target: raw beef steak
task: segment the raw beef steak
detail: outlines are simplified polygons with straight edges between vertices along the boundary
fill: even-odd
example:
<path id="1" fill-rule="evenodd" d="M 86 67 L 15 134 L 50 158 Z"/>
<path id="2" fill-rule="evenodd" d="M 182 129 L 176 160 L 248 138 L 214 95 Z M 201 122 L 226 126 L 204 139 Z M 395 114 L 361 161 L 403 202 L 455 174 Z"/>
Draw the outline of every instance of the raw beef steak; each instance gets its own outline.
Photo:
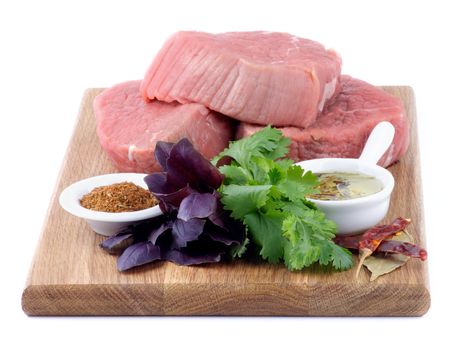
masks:
<path id="1" fill-rule="evenodd" d="M 206 158 L 210 159 L 228 146 L 229 141 L 233 135 L 233 123 L 230 119 L 209 110 L 205 106 L 194 103 L 183 105 L 176 102 L 170 103 L 156 101 L 146 102 L 139 91 L 141 80 L 122 83 L 105 90 L 95 98 L 94 108 L 97 124 L 97 133 L 102 147 L 119 171 L 126 172 L 144 172 L 148 173 L 161 170 L 154 157 L 154 150 L 156 142 L 160 140 L 171 142 L 176 142 L 186 136 L 193 144 Z"/>
<path id="2" fill-rule="evenodd" d="M 347 76 L 341 76 L 341 91 L 310 127 L 306 128 L 287 127 L 281 128 L 283 134 L 292 140 L 290 147 L 289 157 L 295 161 L 317 158 L 333 157 L 350 158 L 358 158 L 372 129 L 381 121 L 389 121 L 395 126 L 395 136 L 392 144 L 379 162 L 379 165 L 386 167 L 396 161 L 406 152 L 409 142 L 409 126 L 407 116 L 400 100 L 382 90 L 363 81 Z M 236 136 L 240 138 L 251 135 L 263 126 L 245 123 L 241 123 Z"/>
<path id="3" fill-rule="evenodd" d="M 170 37 L 157 55 L 148 70 L 141 86 L 141 91 L 144 97 L 168 102 L 177 101 L 181 103 L 198 102 L 214 110 L 241 121 L 280 126 L 294 126 L 307 127 L 313 121 L 329 99 L 337 93 L 341 66 L 341 57 L 332 50 L 327 50 L 319 43 L 284 33 L 264 32 L 240 32 L 217 34 L 211 34 L 200 32 L 179 32 Z"/>

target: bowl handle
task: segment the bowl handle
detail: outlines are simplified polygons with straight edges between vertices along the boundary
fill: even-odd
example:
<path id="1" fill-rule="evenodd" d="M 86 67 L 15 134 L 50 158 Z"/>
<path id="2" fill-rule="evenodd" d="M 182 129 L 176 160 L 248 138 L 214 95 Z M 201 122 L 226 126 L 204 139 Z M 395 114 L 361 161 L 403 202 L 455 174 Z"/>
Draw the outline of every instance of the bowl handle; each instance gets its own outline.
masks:
<path id="1" fill-rule="evenodd" d="M 393 140 L 395 133 L 395 129 L 391 122 L 383 121 L 378 123 L 371 132 L 362 152 L 359 158 L 361 160 L 368 163 L 377 164 L 377 163 L 390 146 Z"/>

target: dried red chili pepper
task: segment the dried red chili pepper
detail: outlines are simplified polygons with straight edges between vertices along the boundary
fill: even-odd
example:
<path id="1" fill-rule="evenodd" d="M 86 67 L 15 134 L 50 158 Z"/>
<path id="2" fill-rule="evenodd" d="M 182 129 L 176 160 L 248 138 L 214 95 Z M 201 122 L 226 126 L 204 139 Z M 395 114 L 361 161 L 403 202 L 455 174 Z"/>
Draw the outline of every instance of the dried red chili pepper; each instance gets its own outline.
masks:
<path id="1" fill-rule="evenodd" d="M 395 219 L 392 224 L 388 225 L 378 225 L 373 227 L 362 234 L 358 245 L 359 255 L 359 261 L 358 266 L 356 270 L 356 278 L 360 271 L 362 265 L 365 259 L 369 256 L 373 254 L 381 243 L 387 238 L 392 236 L 398 232 L 404 230 L 407 225 L 411 222 L 411 220 L 399 217 L 400 218 Z"/>
<path id="2" fill-rule="evenodd" d="M 345 248 L 359 250 L 363 248 L 368 248 L 374 251 L 383 240 L 390 237 L 403 230 L 411 221 L 410 219 L 398 218 L 390 225 L 378 225 L 373 227 L 361 235 L 349 236 L 339 236 L 335 237 L 334 242 L 339 245 Z"/>
<path id="3" fill-rule="evenodd" d="M 398 241 L 390 240 L 385 240 L 377 247 L 376 252 L 387 253 L 396 253 L 415 258 L 419 258 L 422 260 L 426 260 L 427 256 L 426 250 L 414 244 L 407 242 Z M 354 250 L 358 250 L 360 239 L 361 241 L 361 236 L 339 236 L 334 238 L 334 242 L 342 247 Z"/>
<path id="4" fill-rule="evenodd" d="M 405 229 L 407 225 L 411 222 L 411 220 L 399 217 L 400 218 L 395 219 L 392 224 L 388 225 L 379 225 L 375 226 L 368 230 L 363 234 L 361 236 L 358 247 L 359 251 L 361 251 L 365 249 L 374 252 L 382 241 Z"/>
<path id="5" fill-rule="evenodd" d="M 385 240 L 377 248 L 376 252 L 391 253 L 396 253 L 415 258 L 419 258 L 423 261 L 427 260 L 427 251 L 424 249 L 414 244 L 408 242 L 404 242 L 392 240 Z"/>
<path id="6" fill-rule="evenodd" d="M 415 258 L 419 258 L 424 261 L 427 257 L 427 252 L 422 248 L 412 243 L 385 239 L 393 236 L 404 229 L 411 221 L 410 219 L 396 218 L 391 225 L 378 225 L 373 227 L 361 235 L 353 236 L 341 236 L 335 237 L 334 242 L 339 245 L 345 248 L 358 250 L 360 255 L 360 260 L 356 272 L 356 278 L 364 261 L 364 260 L 375 252 L 388 253 L 396 253 Z"/>
<path id="7" fill-rule="evenodd" d="M 358 250 L 359 246 L 359 243 L 361 239 L 361 235 L 358 235 L 354 236 L 337 236 L 333 239 L 334 243 L 335 243 L 340 246 L 349 249 Z"/>

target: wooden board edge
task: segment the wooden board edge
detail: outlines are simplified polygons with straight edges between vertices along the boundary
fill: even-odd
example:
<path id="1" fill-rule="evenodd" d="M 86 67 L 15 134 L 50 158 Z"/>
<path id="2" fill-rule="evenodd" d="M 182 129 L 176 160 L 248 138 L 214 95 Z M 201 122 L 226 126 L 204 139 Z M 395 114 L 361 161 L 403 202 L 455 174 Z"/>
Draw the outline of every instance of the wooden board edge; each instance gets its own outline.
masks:
<path id="1" fill-rule="evenodd" d="M 413 87 L 409 85 L 382 85 L 381 88 L 388 91 L 388 89 L 399 89 L 403 90 L 400 94 L 408 99 L 410 103 L 406 103 L 401 96 L 401 100 L 408 115 L 410 123 L 410 143 L 408 152 L 414 152 L 416 160 L 414 168 L 415 172 L 414 176 L 417 182 L 418 199 L 417 203 L 418 209 L 418 214 L 420 218 L 418 224 L 420 245 L 427 250 L 425 216 L 423 197 L 423 192 L 421 164 L 420 138 L 418 130 L 419 126 L 417 112 L 416 95 Z M 421 265 L 424 287 L 427 291 L 428 299 L 428 305 L 423 314 L 419 315 L 420 316 L 424 314 L 428 311 L 431 302 L 430 291 L 430 287 L 428 261 L 423 261 Z"/>
<path id="2" fill-rule="evenodd" d="M 29 316 L 126 316 L 163 315 L 164 293 L 163 286 L 138 284 L 133 285 L 115 284 L 88 285 L 82 284 L 73 284 L 71 285 L 31 285 L 25 288 L 22 295 L 22 310 Z"/>
<path id="3" fill-rule="evenodd" d="M 421 221 L 419 225 L 420 233 L 421 246 L 427 250 L 426 230 L 425 221 L 425 216 L 423 196 L 423 186 L 422 177 L 420 141 L 419 130 L 418 131 L 419 126 L 417 113 L 416 96 L 415 92 L 412 86 L 405 85 L 399 87 L 408 91 L 411 101 L 409 108 L 413 114 L 410 118 L 411 126 L 411 130 L 415 130 L 415 135 L 410 135 L 410 139 L 415 139 L 416 172 L 415 176 L 417 180 L 417 187 L 419 200 L 417 204 L 419 208 L 418 212 L 421 218 Z M 431 301 L 430 292 L 430 284 L 429 277 L 428 260 L 422 262 L 421 266 L 422 268 L 422 273 L 424 281 L 424 286 L 428 293 L 428 300 L 429 304 L 424 313 L 426 313 L 429 309 Z"/>
<path id="4" fill-rule="evenodd" d="M 290 316 L 313 317 L 338 317 L 342 316 L 359 317 L 383 317 L 387 316 L 410 317 L 422 316 L 430 309 L 430 291 L 423 285 L 390 285 L 374 284 L 354 291 L 347 285 L 314 286 L 310 285 L 276 286 L 269 284 L 223 285 L 183 284 L 175 284 L 168 286 L 143 284 L 123 285 L 68 285 L 30 286 L 25 289 L 22 296 L 22 309 L 28 316 L 210 316 Z M 327 300 L 316 297 L 327 288 L 337 290 L 336 297 Z"/>

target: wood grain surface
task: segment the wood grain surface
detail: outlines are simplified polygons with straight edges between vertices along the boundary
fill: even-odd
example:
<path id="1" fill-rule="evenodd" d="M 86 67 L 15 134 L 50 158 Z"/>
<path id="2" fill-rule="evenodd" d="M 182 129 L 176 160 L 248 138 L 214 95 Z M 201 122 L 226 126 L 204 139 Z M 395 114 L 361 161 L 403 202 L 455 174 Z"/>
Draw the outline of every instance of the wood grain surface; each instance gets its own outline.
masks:
<path id="1" fill-rule="evenodd" d="M 403 267 L 370 283 L 367 269 L 362 269 L 359 279 L 354 278 L 354 269 L 340 273 L 324 273 L 311 269 L 292 273 L 283 266 L 241 261 L 194 267 L 184 267 L 165 262 L 158 262 L 123 273 L 116 271 L 116 258 L 101 250 L 98 245 L 104 238 L 91 231 L 84 221 L 63 211 L 58 202 L 58 196 L 66 186 L 83 178 L 116 171 L 100 147 L 95 131 L 95 121 L 92 108 L 93 99 L 102 89 L 90 89 L 85 92 L 76 127 L 63 163 L 22 297 L 23 311 L 29 315 L 282 315 L 305 316 L 421 316 L 429 309 L 430 303 L 427 263 L 413 258 Z M 387 91 L 403 99 L 411 124 L 411 143 L 408 153 L 400 162 L 389 168 L 396 180 L 387 222 L 398 216 L 410 217 L 413 221 L 409 230 L 418 244 L 425 246 L 423 215 L 414 95 L 410 86 L 383 87 Z"/>

